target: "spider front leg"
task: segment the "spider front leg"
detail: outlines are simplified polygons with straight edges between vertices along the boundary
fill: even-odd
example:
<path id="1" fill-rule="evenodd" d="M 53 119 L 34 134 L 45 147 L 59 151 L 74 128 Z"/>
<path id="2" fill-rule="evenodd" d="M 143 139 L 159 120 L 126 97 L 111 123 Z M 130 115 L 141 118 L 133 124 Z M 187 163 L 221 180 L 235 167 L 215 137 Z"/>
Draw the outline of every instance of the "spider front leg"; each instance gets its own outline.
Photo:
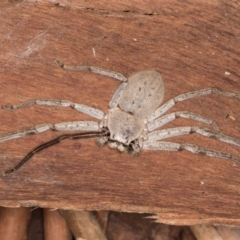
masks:
<path id="1" fill-rule="evenodd" d="M 185 111 L 178 111 L 180 112 L 175 112 L 165 115 L 154 120 L 148 123 L 147 126 L 148 131 L 152 131 L 158 128 L 163 126 L 168 123 L 180 117 L 183 118 L 192 119 L 201 122 L 211 125 L 214 129 L 215 131 L 219 132 L 220 130 L 218 126 L 213 120 L 197 114 L 191 112 Z"/>
<path id="2" fill-rule="evenodd" d="M 127 81 L 127 78 L 123 75 L 120 73 L 119 73 L 112 71 L 108 70 L 93 66 L 74 66 L 66 65 L 61 62 L 60 61 L 55 59 L 54 62 L 56 65 L 66 70 L 79 71 L 88 71 L 102 75 L 110 77 L 115 79 L 118 80 L 125 82 Z"/>
<path id="3" fill-rule="evenodd" d="M 128 79 L 123 75 L 120 73 L 108 70 L 93 66 L 74 66 L 66 65 L 59 61 L 55 59 L 54 61 L 56 65 L 66 70 L 79 71 L 88 71 L 99 74 L 100 75 L 107 76 L 120 81 L 122 82 L 121 84 L 115 92 L 112 98 L 109 103 L 109 107 L 112 108 L 116 107 L 123 91 L 126 88 Z"/>
<path id="4" fill-rule="evenodd" d="M 101 130 L 98 123 L 97 122 L 89 121 L 75 121 L 73 122 L 64 122 L 53 124 L 49 123 L 37 125 L 32 128 L 29 129 L 16 132 L 8 133 L 9 134 L 0 135 L 0 142 L 2 142 L 17 138 L 20 138 L 24 136 L 29 135 L 36 134 L 44 132 L 48 130 L 52 130 L 63 131 L 72 130 L 77 131 L 75 130 L 82 131 L 96 131 Z"/>
<path id="5" fill-rule="evenodd" d="M 240 163 L 240 158 L 234 155 L 227 153 L 213 150 L 201 147 L 191 144 L 182 144 L 170 142 L 152 141 L 148 141 L 148 140 L 143 143 L 143 149 L 147 150 L 151 150 L 170 151 L 178 151 L 185 150 L 191 152 L 195 154 L 204 155 L 217 158 L 228 159 L 232 160 L 237 163 Z"/>
<path id="6" fill-rule="evenodd" d="M 207 88 L 205 89 L 194 91 L 179 95 L 176 97 L 172 99 L 171 99 L 160 107 L 152 114 L 147 118 L 148 122 L 151 122 L 162 115 L 174 106 L 175 106 L 176 103 L 187 100 L 191 98 L 201 96 L 208 95 L 214 93 L 220 95 L 221 95 L 232 98 L 236 98 L 240 99 L 240 93 L 235 93 L 222 91 L 216 88 Z"/>

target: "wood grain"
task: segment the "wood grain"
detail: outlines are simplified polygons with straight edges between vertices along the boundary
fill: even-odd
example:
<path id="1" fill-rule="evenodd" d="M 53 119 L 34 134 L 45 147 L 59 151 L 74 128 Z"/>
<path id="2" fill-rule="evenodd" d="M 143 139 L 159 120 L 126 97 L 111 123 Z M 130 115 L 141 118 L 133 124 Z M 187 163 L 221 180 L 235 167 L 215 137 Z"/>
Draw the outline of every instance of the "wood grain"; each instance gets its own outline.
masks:
<path id="1" fill-rule="evenodd" d="M 65 99 L 95 107 L 107 112 L 109 101 L 119 83 L 106 77 L 84 72 L 68 72 L 55 66 L 53 60 L 58 59 L 69 65 L 92 65 L 119 72 L 127 76 L 141 70 L 154 69 L 162 73 L 166 90 L 164 101 L 182 93 L 212 86 L 223 90 L 235 92 L 240 91 L 240 46 L 239 35 L 240 7 L 238 2 L 220 1 L 155 1 L 147 2 L 135 1 L 131 4 L 126 1 L 111 3 L 93 1 L 89 6 L 88 1 L 64 2 L 25 2 L 1 4 L 0 19 L 0 104 L 14 104 L 34 98 L 50 98 Z M 172 224 L 190 224 L 204 223 L 233 225 L 240 226 L 239 202 L 240 198 L 240 167 L 235 165 L 230 161 L 195 155 L 187 152 L 169 152 L 143 151 L 137 158 L 105 147 L 99 148 L 92 139 L 84 141 L 66 141 L 36 155 L 19 171 L 11 175 L 0 176 L 0 206 L 37 206 L 50 208 L 123 211 L 130 212 L 147 212 L 155 215 L 157 221 Z M 225 134 L 240 138 L 240 121 L 239 100 L 212 95 L 197 98 L 177 104 L 171 111 L 186 110 L 214 119 Z M 92 119 L 71 109 L 56 107 L 33 106 L 29 108 L 15 111 L 0 110 L 0 134 L 27 128 L 42 123 Z M 1 172 L 13 167 L 34 147 L 61 134 L 57 132 L 47 132 L 42 134 L 0 143 Z M 194 134 L 189 136 L 175 138 L 171 141 L 191 143 L 234 154 L 239 156 L 239 148 Z M 205 126 L 191 120 L 178 119 L 165 127 L 185 125 Z"/>

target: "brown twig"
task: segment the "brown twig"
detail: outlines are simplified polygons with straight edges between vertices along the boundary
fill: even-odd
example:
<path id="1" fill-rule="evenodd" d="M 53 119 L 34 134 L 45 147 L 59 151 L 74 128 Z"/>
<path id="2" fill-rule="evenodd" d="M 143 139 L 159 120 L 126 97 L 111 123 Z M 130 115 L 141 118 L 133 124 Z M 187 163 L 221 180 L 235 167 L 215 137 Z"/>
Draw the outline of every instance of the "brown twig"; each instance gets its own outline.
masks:
<path id="1" fill-rule="evenodd" d="M 70 230 L 65 220 L 58 210 L 52 211 L 49 209 L 44 209 L 44 236 L 45 240 L 70 240 L 72 239 L 72 235 Z"/>
<path id="2" fill-rule="evenodd" d="M 220 227 L 215 227 L 212 225 L 196 225 L 194 226 L 190 226 L 191 229 L 197 239 L 198 240 L 239 240 L 239 229 L 231 229 L 230 227 L 218 226 Z"/>
<path id="3" fill-rule="evenodd" d="M 66 221 L 74 236 L 77 240 L 83 239 L 92 240 L 90 239 L 99 240 L 107 240 L 100 227 L 96 219 L 92 213 L 88 211 L 84 211 L 64 210 L 60 210 L 61 213 L 64 217 Z"/>
<path id="4" fill-rule="evenodd" d="M 31 215 L 30 208 L 21 207 L 17 208 L 7 208 L 1 207 L 0 210 L 0 239 L 9 240 L 26 240 L 27 238 L 27 231 L 28 225 Z"/>

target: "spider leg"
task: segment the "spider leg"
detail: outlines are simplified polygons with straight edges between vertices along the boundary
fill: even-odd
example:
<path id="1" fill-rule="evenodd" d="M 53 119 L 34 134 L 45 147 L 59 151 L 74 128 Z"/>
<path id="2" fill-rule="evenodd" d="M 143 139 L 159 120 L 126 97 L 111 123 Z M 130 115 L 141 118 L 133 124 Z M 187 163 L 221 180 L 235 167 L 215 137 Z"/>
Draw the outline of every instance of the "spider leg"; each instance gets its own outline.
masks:
<path id="1" fill-rule="evenodd" d="M 66 70 L 81 71 L 88 71 L 102 75 L 110 77 L 120 81 L 126 82 L 127 80 L 127 78 L 120 73 L 119 73 L 112 71 L 106 70 L 98 67 L 92 66 L 72 66 L 66 65 L 59 61 L 55 59 L 54 62 L 56 65 Z"/>
<path id="2" fill-rule="evenodd" d="M 191 112 L 185 111 L 177 111 L 179 112 L 174 112 L 163 116 L 152 121 L 147 124 L 147 129 L 148 131 L 152 131 L 170 122 L 179 117 L 183 118 L 192 119 L 201 122 L 211 125 L 214 129 L 216 131 L 220 131 L 219 127 L 217 125 L 213 120 L 197 114 Z"/>
<path id="3" fill-rule="evenodd" d="M 143 149 L 148 150 L 158 150 L 163 151 L 161 150 L 172 151 L 179 151 L 184 150 L 197 154 L 204 155 L 212 157 L 227 159 L 230 159 L 236 162 L 240 163 L 240 158 L 234 155 L 232 155 L 228 153 L 217 151 L 201 147 L 191 144 L 182 144 L 170 142 L 149 141 L 148 141 L 147 141 L 143 143 Z"/>
<path id="4" fill-rule="evenodd" d="M 42 150 L 59 143 L 64 140 L 69 139 L 74 139 L 72 140 L 79 139 L 87 138 L 100 137 L 107 136 L 108 133 L 106 131 L 102 131 L 100 132 L 87 132 L 71 134 L 65 134 L 58 137 L 54 139 L 42 144 L 35 148 L 31 151 L 14 167 L 4 172 L 4 174 L 8 174 L 13 172 L 17 170 L 23 165 L 34 155 Z"/>
<path id="5" fill-rule="evenodd" d="M 123 91 L 126 88 L 127 84 L 127 78 L 121 74 L 116 72 L 107 70 L 100 68 L 92 66 L 72 66 L 66 65 L 59 61 L 55 59 L 54 61 L 56 65 L 57 65 L 62 68 L 67 70 L 82 71 L 88 71 L 102 75 L 110 77 L 123 82 L 117 89 L 114 94 L 110 102 L 109 103 L 109 107 L 112 108 L 116 107 L 118 104 L 118 102 Z"/>
<path id="6" fill-rule="evenodd" d="M 154 131 L 150 133 L 147 134 L 147 139 L 151 141 L 155 141 L 164 139 L 172 137 L 184 135 L 188 135 L 192 133 L 197 133 L 204 136 L 211 138 L 213 138 L 220 141 L 235 145 L 240 146 L 240 141 L 239 139 L 228 136 L 221 133 L 214 132 L 207 128 L 194 126 L 185 126 L 183 127 L 179 127 L 171 128 L 160 130 Z"/>
<path id="7" fill-rule="evenodd" d="M 117 107 L 118 103 L 122 93 L 126 87 L 128 85 L 126 84 L 128 83 L 125 82 L 121 83 L 119 87 L 117 89 L 112 97 L 112 98 L 109 103 L 109 107 L 112 108 Z"/>
<path id="8" fill-rule="evenodd" d="M 93 117 L 99 119 L 103 119 L 105 113 L 100 110 L 92 107 L 87 106 L 83 104 L 74 103 L 70 101 L 66 100 L 52 99 L 33 99 L 19 104 L 17 105 L 3 105 L 2 108 L 12 110 L 19 109 L 31 106 L 36 104 L 37 105 L 54 106 L 71 107 L 76 110 L 85 114 Z"/>
<path id="9" fill-rule="evenodd" d="M 182 101 L 187 100 L 191 98 L 200 96 L 212 94 L 213 93 L 221 95 L 228 97 L 235 98 L 239 98 L 240 100 L 240 93 L 235 93 L 222 91 L 216 88 L 207 88 L 205 89 L 194 91 L 179 95 L 176 97 L 168 101 L 157 109 L 156 111 L 147 118 L 148 122 L 150 122 L 162 115 L 171 108 L 177 103 Z"/>
<path id="10" fill-rule="evenodd" d="M 37 134 L 49 130 L 65 131 L 65 130 L 92 131 L 96 131 L 101 130 L 97 122 L 87 121 L 76 121 L 72 122 L 64 122 L 53 124 L 49 123 L 37 125 L 32 128 L 16 132 L 9 133 L 4 135 L 0 135 L 0 142 L 2 142 L 17 138 L 20 138 L 27 135 Z"/>

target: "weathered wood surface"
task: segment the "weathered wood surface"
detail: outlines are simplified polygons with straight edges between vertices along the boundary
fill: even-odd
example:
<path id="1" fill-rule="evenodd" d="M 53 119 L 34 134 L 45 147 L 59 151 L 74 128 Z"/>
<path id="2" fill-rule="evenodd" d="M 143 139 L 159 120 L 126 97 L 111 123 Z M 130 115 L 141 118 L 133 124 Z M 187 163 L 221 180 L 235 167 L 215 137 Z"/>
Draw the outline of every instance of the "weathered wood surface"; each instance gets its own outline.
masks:
<path id="1" fill-rule="evenodd" d="M 44 1 L 36 2 L 2 3 L 0 10 L 0 105 L 11 103 L 15 104 L 32 98 L 50 98 L 65 99 L 95 107 L 107 111 L 109 101 L 119 83 L 106 77 L 84 72 L 69 72 L 55 66 L 53 62 L 55 57 L 67 64 L 93 65 L 123 73 L 128 76 L 137 71 L 148 69 L 156 69 L 162 73 L 166 89 L 165 101 L 181 93 L 213 86 L 228 91 L 236 92 L 240 90 L 240 40 L 240 4 L 236 1 L 153 1 L 146 3 L 136 1 L 130 5 L 123 1 L 109 4 L 105 1 L 98 2 L 92 1 L 91 5 L 86 1 L 56 3 Z M 173 224 L 186 224 L 207 223 L 240 225 L 240 166 L 234 166 L 232 161 L 216 159 L 203 156 L 197 156 L 188 152 L 170 152 L 142 151 L 141 156 L 135 157 L 112 150 L 107 147 L 99 148 L 93 140 L 67 141 L 46 150 L 36 155 L 19 171 L 11 175 L 1 176 L 0 183 L 0 206 L 36 206 L 67 209 L 109 210 L 152 213 L 157 215 L 158 221 Z M 189 110 L 215 120 L 223 132 L 231 136 L 240 138 L 240 100 L 211 95 L 197 98 L 177 104 L 172 111 Z M 34 106 L 29 108 L 15 111 L 0 110 L 0 134 L 34 126 L 41 123 L 92 119 L 71 109 L 56 107 L 46 107 Z M 61 134 L 57 132 L 48 132 L 6 142 L 0 143 L 0 168 L 1 172 L 14 166 L 32 148 Z M 191 143 L 231 153 L 240 156 L 239 148 L 194 134 L 190 136 L 172 138 L 174 142 Z M 184 119 L 178 119 L 167 126 L 192 125 L 204 126 L 204 124 Z"/>

